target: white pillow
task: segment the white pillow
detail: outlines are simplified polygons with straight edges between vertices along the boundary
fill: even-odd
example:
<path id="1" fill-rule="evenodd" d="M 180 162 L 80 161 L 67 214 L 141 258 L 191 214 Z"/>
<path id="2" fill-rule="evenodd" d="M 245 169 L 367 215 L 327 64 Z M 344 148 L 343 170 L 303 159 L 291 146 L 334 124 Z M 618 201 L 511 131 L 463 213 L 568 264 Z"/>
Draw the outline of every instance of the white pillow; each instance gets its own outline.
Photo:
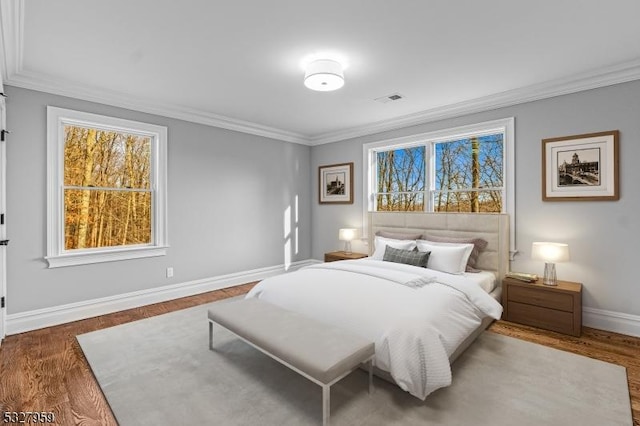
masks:
<path id="1" fill-rule="evenodd" d="M 384 255 L 387 245 L 397 249 L 408 250 L 413 250 L 416 246 L 416 240 L 398 240 L 375 236 L 374 244 L 375 250 L 371 258 L 375 260 L 383 260 Z"/>
<path id="2" fill-rule="evenodd" d="M 431 252 L 428 261 L 427 268 L 449 273 L 454 274 L 461 274 L 465 272 L 468 259 L 474 247 L 474 244 L 442 243 L 422 240 L 416 240 L 418 251 Z"/>

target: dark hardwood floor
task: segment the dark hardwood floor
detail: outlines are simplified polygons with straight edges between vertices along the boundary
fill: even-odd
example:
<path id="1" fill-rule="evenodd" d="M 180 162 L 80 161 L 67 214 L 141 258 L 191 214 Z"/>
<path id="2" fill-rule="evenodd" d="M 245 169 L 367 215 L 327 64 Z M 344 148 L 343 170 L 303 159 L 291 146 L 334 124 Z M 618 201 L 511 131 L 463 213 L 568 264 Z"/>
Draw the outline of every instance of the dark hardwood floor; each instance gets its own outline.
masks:
<path id="1" fill-rule="evenodd" d="M 102 316 L 6 337 L 0 348 L 0 412 L 42 411 L 55 413 L 56 424 L 65 425 L 118 425 L 92 373 L 75 336 L 81 334 L 113 326 L 246 293 L 256 283 L 249 283 L 244 285 L 114 313 Z M 4 421 L 0 417 L 0 424 Z"/>
<path id="2" fill-rule="evenodd" d="M 2 412 L 38 411 L 55 412 L 56 424 L 71 425 L 113 425 L 117 424 L 104 397 L 76 340 L 76 335 L 117 325 L 242 294 L 248 291 L 255 283 L 244 285 L 120 312 L 7 337 L 0 348 L 0 407 Z M 582 337 L 577 338 L 498 320 L 489 329 L 494 332 L 622 365 L 627 368 L 628 380 L 635 426 L 640 426 L 640 339 L 593 329 L 584 328 Z"/>

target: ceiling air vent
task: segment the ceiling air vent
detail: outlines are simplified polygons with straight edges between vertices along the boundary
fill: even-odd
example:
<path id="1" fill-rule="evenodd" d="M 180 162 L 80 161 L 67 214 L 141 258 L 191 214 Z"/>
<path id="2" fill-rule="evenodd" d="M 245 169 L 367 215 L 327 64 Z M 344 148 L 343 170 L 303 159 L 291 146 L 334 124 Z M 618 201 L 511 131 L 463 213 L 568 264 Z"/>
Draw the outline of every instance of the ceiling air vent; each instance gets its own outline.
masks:
<path id="1" fill-rule="evenodd" d="M 398 93 L 393 93 L 393 94 L 381 97 L 374 99 L 376 101 L 382 103 L 387 103 L 392 101 L 396 101 L 404 98 L 404 96 Z"/>

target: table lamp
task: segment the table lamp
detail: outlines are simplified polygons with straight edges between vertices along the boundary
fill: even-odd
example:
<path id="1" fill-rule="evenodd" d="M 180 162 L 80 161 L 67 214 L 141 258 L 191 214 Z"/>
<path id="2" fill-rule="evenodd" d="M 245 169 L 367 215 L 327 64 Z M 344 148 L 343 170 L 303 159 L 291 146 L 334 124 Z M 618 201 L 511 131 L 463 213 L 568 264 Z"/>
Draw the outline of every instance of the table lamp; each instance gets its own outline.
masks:
<path id="1" fill-rule="evenodd" d="M 345 243 L 344 252 L 349 253 L 351 253 L 351 242 L 354 238 L 355 240 L 356 232 L 358 230 L 351 228 L 341 228 L 343 229 L 339 229 L 339 240 L 341 241 L 345 241 Z"/>
<path id="2" fill-rule="evenodd" d="M 547 242 L 533 242 L 531 257 L 535 260 L 541 260 L 545 262 L 545 267 L 543 280 L 543 284 L 553 286 L 557 285 L 557 281 L 555 263 L 560 262 L 564 262 L 569 260 L 569 249 L 567 244 Z"/>

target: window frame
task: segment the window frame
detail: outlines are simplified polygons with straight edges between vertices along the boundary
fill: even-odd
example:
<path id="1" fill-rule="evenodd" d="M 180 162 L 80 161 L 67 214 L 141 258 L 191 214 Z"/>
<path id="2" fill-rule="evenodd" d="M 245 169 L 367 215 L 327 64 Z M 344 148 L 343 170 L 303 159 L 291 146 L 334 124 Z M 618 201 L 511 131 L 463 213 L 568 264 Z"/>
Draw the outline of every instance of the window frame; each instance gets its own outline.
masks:
<path id="1" fill-rule="evenodd" d="M 163 126 L 55 107 L 47 106 L 47 251 L 45 258 L 49 268 L 53 268 L 166 255 L 168 246 L 167 195 L 167 128 Z M 67 125 L 89 127 L 147 136 L 151 138 L 151 169 L 152 229 L 151 243 L 143 245 L 121 246 L 66 250 L 64 246 L 64 154 L 65 141 L 63 128 Z"/>
<path id="2" fill-rule="evenodd" d="M 434 164 L 435 158 L 435 145 L 439 143 L 495 133 L 503 133 L 503 200 L 502 213 L 509 214 L 510 228 L 510 255 L 512 259 L 516 252 L 515 233 L 515 123 L 515 117 L 494 120 L 401 137 L 392 139 L 386 139 L 364 144 L 363 149 L 363 211 L 363 238 L 366 238 L 368 227 L 368 212 L 373 211 L 376 201 L 374 196 L 377 182 L 376 169 L 378 152 L 383 151 L 421 146 L 425 146 L 426 166 L 427 170 L 425 179 L 424 204 L 426 212 L 433 212 L 433 200 L 435 172 Z"/>
<path id="3" fill-rule="evenodd" d="M 425 166 L 424 187 L 424 191 L 407 191 L 385 192 L 378 192 L 371 189 L 378 187 L 377 173 L 371 173 L 372 180 L 368 189 L 370 193 L 370 204 L 367 211 L 374 211 L 372 207 L 377 205 L 377 196 L 387 194 L 422 194 L 423 200 L 424 211 L 430 211 L 430 205 L 429 196 L 431 191 L 429 188 L 430 180 L 430 176 L 427 176 L 427 173 L 431 156 L 429 145 L 422 142 L 405 144 L 394 146 L 390 149 L 386 147 L 374 149 L 371 151 L 372 161 L 375 161 L 376 167 L 378 163 L 377 153 L 395 150 L 416 148 L 420 147 L 424 147 L 424 162 Z"/>

